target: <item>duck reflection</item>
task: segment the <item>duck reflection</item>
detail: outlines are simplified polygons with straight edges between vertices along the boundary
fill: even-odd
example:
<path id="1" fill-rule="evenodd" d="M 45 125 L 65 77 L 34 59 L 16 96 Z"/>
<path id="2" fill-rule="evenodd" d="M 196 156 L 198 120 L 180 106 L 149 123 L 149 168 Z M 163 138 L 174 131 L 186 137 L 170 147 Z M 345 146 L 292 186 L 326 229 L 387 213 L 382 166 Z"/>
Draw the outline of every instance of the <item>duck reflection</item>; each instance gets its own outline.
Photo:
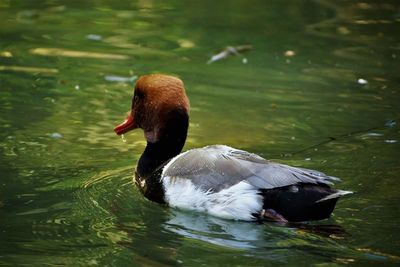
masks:
<path id="1" fill-rule="evenodd" d="M 318 225 L 307 223 L 286 224 L 278 223 L 257 223 L 238 221 L 227 220 L 221 219 L 204 214 L 200 214 L 177 210 L 174 210 L 170 218 L 165 224 L 166 229 L 179 235 L 187 238 L 199 240 L 216 245 L 237 249 L 250 249 L 260 247 L 270 247 L 275 241 L 282 240 L 282 238 L 292 238 L 297 235 L 307 233 L 311 235 L 315 234 L 321 237 L 328 237 L 334 239 L 342 239 L 349 235 L 341 226 L 333 224 L 318 224 Z"/>
<path id="2" fill-rule="evenodd" d="M 232 248 L 247 249 L 257 247 L 256 243 L 261 240 L 263 240 L 263 226 L 248 222 L 241 222 L 221 219 L 203 214 L 196 214 L 183 211 L 175 210 L 169 220 L 165 224 L 166 229 L 182 236 L 203 241 L 217 245 Z"/>

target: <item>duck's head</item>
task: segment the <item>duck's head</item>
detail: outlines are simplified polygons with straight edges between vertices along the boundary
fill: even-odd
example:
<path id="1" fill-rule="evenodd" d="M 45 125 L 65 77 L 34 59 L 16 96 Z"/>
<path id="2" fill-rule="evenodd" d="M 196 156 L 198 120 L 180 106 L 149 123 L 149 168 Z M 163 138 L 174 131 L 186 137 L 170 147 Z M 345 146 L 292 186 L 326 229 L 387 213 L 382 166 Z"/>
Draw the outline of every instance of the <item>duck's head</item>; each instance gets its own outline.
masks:
<path id="1" fill-rule="evenodd" d="M 140 77 L 136 83 L 132 100 L 131 110 L 128 115 L 125 121 L 114 128 L 115 134 L 120 135 L 137 128 L 143 128 L 146 140 L 151 143 L 157 142 L 161 137 L 168 124 L 176 114 L 183 114 L 188 116 L 189 110 L 189 101 L 186 95 L 183 83 L 180 79 L 172 76 L 160 74 L 153 74 Z"/>

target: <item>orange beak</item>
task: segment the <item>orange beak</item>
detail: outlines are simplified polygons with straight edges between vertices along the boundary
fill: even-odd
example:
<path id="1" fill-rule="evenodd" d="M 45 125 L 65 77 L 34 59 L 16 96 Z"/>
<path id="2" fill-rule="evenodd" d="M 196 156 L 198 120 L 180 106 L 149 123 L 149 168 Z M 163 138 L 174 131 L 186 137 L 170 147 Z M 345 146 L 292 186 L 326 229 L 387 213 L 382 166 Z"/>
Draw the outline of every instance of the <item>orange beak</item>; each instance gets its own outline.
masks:
<path id="1" fill-rule="evenodd" d="M 136 127 L 136 126 L 132 115 L 130 111 L 125 121 L 118 125 L 114 128 L 114 132 L 118 135 L 124 134 L 125 133 L 138 127 Z"/>

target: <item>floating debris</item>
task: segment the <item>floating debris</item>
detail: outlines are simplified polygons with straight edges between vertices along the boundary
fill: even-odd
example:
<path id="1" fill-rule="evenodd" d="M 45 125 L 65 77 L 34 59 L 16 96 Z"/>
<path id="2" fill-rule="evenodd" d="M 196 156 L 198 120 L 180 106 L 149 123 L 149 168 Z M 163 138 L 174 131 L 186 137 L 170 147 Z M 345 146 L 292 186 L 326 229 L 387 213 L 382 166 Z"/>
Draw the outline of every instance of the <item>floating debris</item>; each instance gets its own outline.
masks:
<path id="1" fill-rule="evenodd" d="M 380 133 L 370 132 L 368 133 L 366 133 L 365 136 L 374 137 L 379 137 L 384 135 Z"/>
<path id="2" fill-rule="evenodd" d="M 284 56 L 287 57 L 291 57 L 296 55 L 295 51 L 291 50 L 288 50 L 284 52 Z"/>
<path id="3" fill-rule="evenodd" d="M 89 34 L 85 37 L 89 40 L 96 41 L 100 41 L 102 40 L 102 36 L 101 35 L 93 34 Z"/>
<path id="4" fill-rule="evenodd" d="M 50 133 L 50 137 L 55 139 L 59 139 L 64 137 L 59 133 L 55 132 L 51 134 Z"/>
<path id="5" fill-rule="evenodd" d="M 125 134 L 121 134 L 121 138 L 124 143 L 128 142 L 127 141 L 124 135 Z"/>
<path id="6" fill-rule="evenodd" d="M 74 89 L 75 87 L 75 90 L 80 90 L 80 86 L 79 85 L 75 85 Z"/>
<path id="7" fill-rule="evenodd" d="M 191 48 L 195 47 L 195 43 L 187 39 L 178 39 L 177 41 L 180 47 L 183 48 Z"/>
<path id="8" fill-rule="evenodd" d="M 368 84 L 368 81 L 362 78 L 359 78 L 357 81 L 357 83 L 361 85 L 365 85 Z"/>
<path id="9" fill-rule="evenodd" d="M 235 46 L 237 47 L 229 46 L 224 49 L 224 50 L 219 53 L 214 55 L 208 60 L 207 64 L 210 64 L 217 61 L 227 58 L 228 56 L 235 55 L 241 57 L 242 57 L 242 62 L 243 64 L 247 64 L 247 58 L 243 57 L 241 53 L 247 52 L 253 48 L 252 45 L 243 45 L 239 46 Z"/>
<path id="10" fill-rule="evenodd" d="M 346 35 L 350 34 L 351 32 L 347 27 L 341 26 L 337 28 L 337 31 L 339 34 Z"/>
<path id="11" fill-rule="evenodd" d="M 112 82 L 116 82 L 125 83 L 125 82 L 129 83 L 133 83 L 137 80 L 138 76 L 125 77 L 121 76 L 111 75 L 107 75 L 103 78 L 107 81 Z"/>
<path id="12" fill-rule="evenodd" d="M 17 21 L 24 22 L 24 21 L 38 19 L 39 17 L 39 12 L 36 10 L 24 10 L 17 13 L 17 18 L 16 16 Z"/>
<path id="13" fill-rule="evenodd" d="M 395 120 L 390 120 L 386 122 L 385 125 L 387 127 L 391 128 L 395 127 L 397 123 L 396 122 Z"/>
<path id="14" fill-rule="evenodd" d="M 399 142 L 397 141 L 399 140 L 391 139 L 387 139 L 383 141 L 386 143 L 390 143 L 391 144 Z"/>
<path id="15" fill-rule="evenodd" d="M 59 6 L 55 6 L 47 8 L 47 11 L 50 12 L 61 12 L 65 11 L 66 7 L 65 5 L 61 5 Z"/>
<path id="16" fill-rule="evenodd" d="M 2 51 L 1 53 L 0 51 L 0 56 L 3 57 L 9 58 L 13 57 L 12 53 L 8 51 Z"/>

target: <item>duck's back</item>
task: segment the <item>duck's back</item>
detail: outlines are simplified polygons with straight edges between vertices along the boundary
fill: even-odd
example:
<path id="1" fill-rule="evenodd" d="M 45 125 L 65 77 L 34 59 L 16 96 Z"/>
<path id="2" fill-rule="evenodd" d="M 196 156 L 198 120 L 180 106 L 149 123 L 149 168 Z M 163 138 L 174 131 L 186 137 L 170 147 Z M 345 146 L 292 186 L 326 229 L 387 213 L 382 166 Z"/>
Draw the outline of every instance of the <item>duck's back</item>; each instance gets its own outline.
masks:
<path id="1" fill-rule="evenodd" d="M 265 210 L 272 209 L 290 221 L 300 221 L 320 219 L 329 217 L 339 197 L 349 192 L 332 189 L 328 186 L 339 179 L 313 170 L 292 167 L 270 161 L 248 152 L 221 145 L 215 145 L 202 148 L 190 150 L 175 157 L 164 167 L 161 178 L 165 191 L 165 199 L 171 206 L 208 212 L 216 216 L 244 220 L 254 220 L 263 216 Z"/>

